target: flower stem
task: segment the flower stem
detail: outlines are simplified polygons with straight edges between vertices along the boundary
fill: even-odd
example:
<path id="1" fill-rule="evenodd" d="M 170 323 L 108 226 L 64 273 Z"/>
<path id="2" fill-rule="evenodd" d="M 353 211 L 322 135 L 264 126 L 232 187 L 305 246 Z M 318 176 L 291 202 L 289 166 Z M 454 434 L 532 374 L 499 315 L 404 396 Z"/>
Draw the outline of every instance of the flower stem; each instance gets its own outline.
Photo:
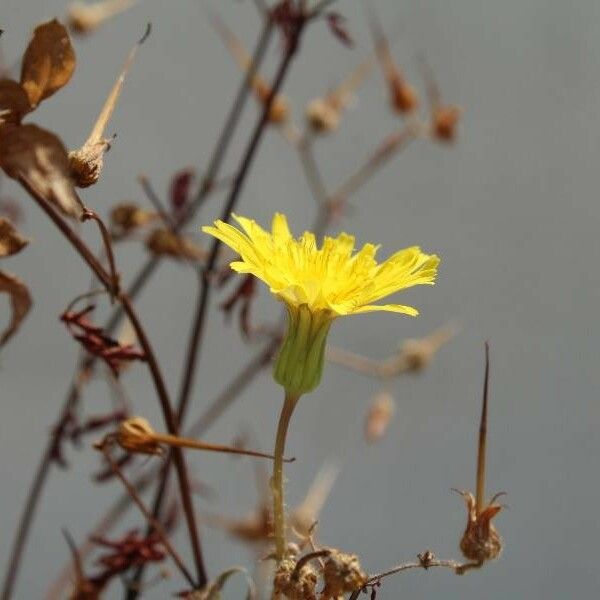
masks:
<path id="1" fill-rule="evenodd" d="M 286 547 L 285 524 L 284 489 L 283 467 L 286 437 L 290 421 L 297 402 L 300 396 L 291 394 L 286 392 L 284 402 L 278 424 L 274 454 L 275 458 L 271 486 L 273 497 L 273 509 L 274 533 L 276 548 L 276 559 L 279 563 L 284 557 Z"/>

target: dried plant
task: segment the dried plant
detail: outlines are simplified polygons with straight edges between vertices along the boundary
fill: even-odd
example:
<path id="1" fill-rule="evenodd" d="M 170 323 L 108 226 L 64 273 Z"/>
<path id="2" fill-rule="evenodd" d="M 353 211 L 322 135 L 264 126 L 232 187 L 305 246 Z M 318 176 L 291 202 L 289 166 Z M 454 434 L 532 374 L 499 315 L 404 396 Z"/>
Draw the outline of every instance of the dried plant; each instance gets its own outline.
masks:
<path id="1" fill-rule="evenodd" d="M 348 209 L 349 199 L 413 140 L 434 141 L 447 145 L 456 141 L 461 110 L 442 101 L 431 68 L 421 60 L 429 113 L 422 116 L 419 95 L 396 62 L 372 0 L 364 0 L 374 47 L 338 85 L 307 104 L 303 125 L 293 122 L 292 103 L 282 92 L 308 29 L 323 21 L 332 36 L 349 49 L 354 46 L 353 24 L 332 8 L 336 0 L 279 0 L 271 4 L 255 1 L 263 25 L 254 52 L 249 54 L 222 18 L 211 10 L 210 20 L 242 70 L 242 81 L 207 167 L 182 169 L 173 174 L 165 202 L 145 175 L 137 176 L 145 199 L 113 201 L 106 220 L 88 206 L 77 188 L 103 185 L 104 156 L 113 139 L 104 135 L 135 55 L 151 29 L 134 45 L 83 146 L 69 152 L 58 133 L 22 120 L 71 81 L 77 60 L 68 29 L 56 19 L 37 26 L 22 58 L 20 79 L 0 78 L 0 170 L 18 183 L 89 269 L 93 280 L 58 318 L 82 350 L 65 401 L 51 432 L 19 523 L 1 595 L 2 600 L 14 598 L 24 550 L 53 465 L 68 469 L 74 458 L 66 455 L 102 435 L 93 445 L 99 451 L 100 467 L 84 485 L 120 485 L 124 493 L 91 530 L 77 533 L 79 547 L 65 528 L 67 565 L 47 595 L 51 598 L 94 599 L 104 597 L 115 580 L 124 583 L 126 598 L 133 599 L 151 588 L 144 576 L 148 568 L 163 580 L 167 563 L 175 566 L 170 593 L 192 600 L 219 600 L 230 577 L 241 573 L 247 580 L 247 598 L 270 597 L 274 600 L 352 600 L 369 590 L 373 599 L 386 576 L 412 569 L 447 568 L 460 575 L 498 557 L 503 544 L 491 521 L 501 509 L 497 495 L 487 502 L 484 495 L 489 363 L 488 348 L 479 444 L 476 495 L 463 491 L 469 518 L 459 546 L 467 562 L 437 559 L 430 550 L 387 571 L 369 576 L 361 564 L 364 549 L 340 549 L 320 543 L 319 518 L 339 471 L 327 462 L 300 504 L 286 511 L 284 484 L 284 450 L 292 415 L 300 397 L 319 388 L 326 360 L 376 380 L 370 405 L 365 404 L 364 439 L 369 445 L 381 439 L 391 425 L 396 405 L 391 387 L 398 377 L 423 372 L 458 329 L 449 324 L 419 339 L 409 339 L 382 361 L 326 344 L 330 327 L 340 317 L 376 311 L 418 316 L 415 307 L 375 303 L 401 290 L 435 283 L 440 258 L 413 246 L 396 252 L 380 263 L 375 258 L 379 247 L 369 242 L 356 252 L 354 235 L 324 235 Z M 263 138 L 269 130 L 280 132 L 298 158 L 317 209 L 313 228 L 295 239 L 284 214 L 276 212 L 269 232 L 252 220 L 235 214 Z M 153 345 L 133 302 L 166 258 L 180 262 L 199 282 L 177 399 L 172 399 Z M 329 189 L 314 151 L 325 133 L 333 142 L 350 101 L 377 65 L 381 68 L 395 125 L 376 141 L 365 161 L 338 185 Z M 274 467 L 269 483 L 260 475 L 258 506 L 245 517 L 197 512 L 189 449 L 271 459 Z M 285 391 L 272 453 L 198 439 L 230 408 L 242 391 L 268 366 L 273 366 L 273 378 Z M 188 430 L 186 424 L 212 297 L 219 294 L 217 317 L 227 326 L 235 315 L 241 338 L 239 353 L 261 346 Z M 208 576 L 199 520 L 222 528 L 235 540 L 252 546 L 260 564 L 272 566 L 266 586 L 255 585 L 248 568 L 226 565 L 220 576 Z M 69 30 L 88 35 L 135 4 L 135 0 L 101 0 L 93 4 L 73 3 L 68 8 Z M 11 313 L 8 325 L 0 334 L 0 348 L 17 333 L 33 302 L 26 285 L 17 277 L 0 270 L 0 292 L 10 296 Z M 3 195 L 0 205 L 0 260 L 19 253 L 29 242 L 20 232 L 21 205 Z M 250 95 L 258 101 L 259 113 L 233 176 L 222 176 L 222 167 Z M 128 399 L 126 374 L 135 368 L 148 374 L 165 423 L 155 429 L 143 415 L 146 399 Z M 124 243 L 137 244 L 147 260 L 125 289 L 116 249 Z M 257 279 L 265 283 L 284 309 L 266 323 L 256 323 Z M 217 221 L 204 227 L 201 239 L 186 229 L 192 224 L 199 235 L 198 211 L 217 188 L 226 190 Z M 88 413 L 84 400 L 86 388 L 92 377 L 107 378 L 109 407 Z M 279 63 L 271 80 L 261 74 L 266 53 L 275 36 Z M 129 505 L 137 506 L 139 524 L 137 528 L 113 532 Z M 112 315 L 105 324 L 95 324 L 90 297 L 111 305 Z M 101 250 L 95 254 L 87 240 L 88 220 L 101 236 Z M 193 565 L 179 547 L 183 538 L 173 536 L 180 521 L 184 525 Z M 141 474 L 132 468 L 141 453 L 149 462 Z M 147 500 L 145 492 L 154 483 L 154 494 Z"/>

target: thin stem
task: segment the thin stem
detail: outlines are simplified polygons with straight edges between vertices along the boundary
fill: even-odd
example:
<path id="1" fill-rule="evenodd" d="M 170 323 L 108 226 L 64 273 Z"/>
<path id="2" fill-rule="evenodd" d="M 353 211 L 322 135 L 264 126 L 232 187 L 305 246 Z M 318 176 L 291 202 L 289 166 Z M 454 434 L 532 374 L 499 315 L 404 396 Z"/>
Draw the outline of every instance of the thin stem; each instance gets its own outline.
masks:
<path id="1" fill-rule="evenodd" d="M 286 47 L 286 52 L 276 73 L 269 95 L 264 103 L 262 112 L 249 141 L 222 212 L 221 220 L 228 222 L 232 211 L 237 203 L 260 143 L 268 125 L 270 112 L 274 100 L 282 86 L 298 47 L 298 42 L 305 23 L 301 22 L 292 41 Z M 178 423 L 183 422 L 189 402 L 196 372 L 200 349 L 200 343 L 207 314 L 210 295 L 210 276 L 215 266 L 221 241 L 214 239 L 211 246 L 206 266 L 202 271 L 196 308 L 186 353 L 186 357 L 177 408 Z M 167 460 L 153 506 L 153 514 L 158 517 L 167 483 L 170 462 Z M 260 51 L 263 38 L 267 42 L 270 36 L 272 26 L 271 19 L 268 19 L 256 52 Z M 250 86 L 257 67 L 256 56 L 252 63 L 245 80 Z M 211 170 L 210 166 L 203 186 L 211 186 L 213 181 L 210 177 Z M 128 600 L 133 600 L 137 594 L 129 591 Z M 143 571 L 141 567 L 135 577 L 138 582 Z"/>
<path id="2" fill-rule="evenodd" d="M 167 551 L 171 556 L 179 569 L 191 586 L 195 585 L 194 579 L 185 565 L 183 561 L 168 539 L 168 534 L 162 524 L 155 519 L 142 501 L 133 485 L 127 480 L 122 471 L 112 457 L 109 448 L 109 444 L 102 444 L 101 450 L 112 471 L 122 483 L 126 489 L 129 496 L 138 507 L 148 522 L 152 525 L 153 529 L 160 538 L 162 543 Z"/>
<path id="3" fill-rule="evenodd" d="M 142 174 L 137 177 L 138 181 L 148 199 L 160 217 L 164 224 L 166 226 L 170 229 L 174 229 L 175 223 L 172 216 L 165 208 L 161 200 L 152 185 L 148 177 Z"/>
<path id="4" fill-rule="evenodd" d="M 222 445 L 209 443 L 198 440 L 165 434 L 155 433 L 151 436 L 157 443 L 168 445 L 172 447 L 177 447 L 232 454 L 262 458 L 273 459 L 273 455 L 261 452 L 249 450 Z M 284 462 L 293 462 L 295 459 L 284 459 Z"/>
<path id="5" fill-rule="evenodd" d="M 278 423 L 274 453 L 275 457 L 271 482 L 271 488 L 273 496 L 273 513 L 274 535 L 276 548 L 275 553 L 276 559 L 279 563 L 285 556 L 286 548 L 285 510 L 284 491 L 283 458 L 284 455 L 287 433 L 292 415 L 299 397 L 291 395 L 286 392 L 284 402 Z"/>
<path id="6" fill-rule="evenodd" d="M 212 190 L 212 185 L 221 167 L 225 154 L 241 116 L 242 110 L 251 90 L 250 83 L 265 53 L 273 29 L 271 19 L 266 22 L 250 66 L 241 85 L 216 145 L 214 153 L 204 179 L 204 184 L 195 200 L 176 222 L 174 229 L 177 233 L 193 218 L 204 200 Z M 22 556 L 48 475 L 53 461 L 52 456 L 54 441 L 50 439 L 44 450 L 41 461 L 29 491 L 24 511 L 21 516 L 11 552 L 2 592 L 1 600 L 9 600 L 18 574 Z M 163 257 L 151 256 L 138 272 L 127 291 L 128 298 L 135 299 L 154 273 Z M 60 422 L 66 413 L 77 402 L 79 394 L 74 382 L 67 393 L 58 421 Z M 124 313 L 120 304 L 115 310 L 106 325 L 105 329 L 109 334 L 117 327 Z M 94 365 L 96 358 L 92 356 L 85 356 L 78 364 L 73 382 L 77 380 L 80 372 L 88 370 Z"/>
<path id="7" fill-rule="evenodd" d="M 400 573 L 401 572 L 413 569 L 421 569 L 428 570 L 429 568 L 436 567 L 446 568 L 456 571 L 466 566 L 454 560 L 444 560 L 432 559 L 427 561 L 421 560 L 418 562 L 411 562 L 403 563 L 387 571 L 378 574 L 369 578 L 369 579 L 361 589 L 357 590 L 350 596 L 349 600 L 357 600 L 362 590 L 371 585 L 379 583 L 383 578 Z"/>
<path id="8" fill-rule="evenodd" d="M 145 355 L 169 433 L 177 435 L 177 421 L 171 407 L 167 390 L 152 346 L 128 296 L 120 293 L 117 299 L 120 303 L 129 319 Z M 92 270 L 108 291 L 112 290 L 112 281 L 110 276 L 78 235 L 42 196 L 36 193 L 26 182 L 22 181 L 23 185 L 41 208 L 45 212 Z M 204 585 L 207 581 L 198 534 L 195 515 L 191 499 L 191 489 L 183 456 L 180 449 L 175 449 L 173 453 L 180 486 L 182 501 L 187 522 L 198 575 L 198 581 Z"/>
<path id="9" fill-rule="evenodd" d="M 119 292 L 119 276 L 117 271 L 112 245 L 111 235 L 100 217 L 92 209 L 87 209 L 83 212 L 82 221 L 93 220 L 97 225 L 101 235 L 109 265 L 110 277 L 112 284 L 111 288 L 108 290 L 113 301 Z"/>
<path id="10" fill-rule="evenodd" d="M 486 452 L 487 428 L 488 389 L 489 387 L 489 343 L 485 342 L 485 369 L 482 408 L 479 431 L 477 466 L 476 491 L 476 514 L 481 514 L 485 503 L 485 474 Z"/>

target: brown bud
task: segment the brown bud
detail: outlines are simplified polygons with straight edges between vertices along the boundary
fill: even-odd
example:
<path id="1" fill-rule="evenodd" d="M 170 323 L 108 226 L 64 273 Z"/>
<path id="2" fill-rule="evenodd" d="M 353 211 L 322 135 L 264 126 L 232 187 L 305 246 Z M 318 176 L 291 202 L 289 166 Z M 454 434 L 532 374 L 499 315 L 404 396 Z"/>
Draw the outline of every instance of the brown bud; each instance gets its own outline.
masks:
<path id="1" fill-rule="evenodd" d="M 116 437 L 117 443 L 125 450 L 129 452 L 156 455 L 162 454 L 162 449 L 156 440 L 154 431 L 147 420 L 141 417 L 132 417 L 122 422 L 118 429 Z"/>
<path id="2" fill-rule="evenodd" d="M 325 99 L 321 98 L 317 98 L 310 102 L 307 107 L 305 114 L 308 125 L 314 132 L 324 134 L 332 132 L 338 128 L 340 121 L 340 110 Z"/>
<path id="3" fill-rule="evenodd" d="M 357 555 L 343 553 L 338 550 L 333 549 L 330 554 L 325 563 L 323 571 L 323 577 L 325 585 L 322 594 L 322 600 L 336 599 L 346 594 L 360 590 L 366 583 L 368 579 L 367 575 L 363 572 Z"/>
<path id="4" fill-rule="evenodd" d="M 190 240 L 178 235 L 169 229 L 164 229 L 160 228 L 153 231 L 146 241 L 146 246 L 153 254 L 167 256 L 177 259 L 185 259 L 197 261 L 203 260 L 206 256 L 206 252 Z"/>
<path id="5" fill-rule="evenodd" d="M 433 134 L 436 139 L 443 142 L 450 143 L 454 141 L 456 137 L 458 124 L 462 112 L 460 108 L 455 106 L 439 106 L 434 111 L 432 117 Z"/>
<path id="6" fill-rule="evenodd" d="M 158 215 L 154 212 L 144 210 L 134 203 L 124 202 L 114 206 L 110 213 L 110 220 L 114 230 L 119 235 L 123 235 L 148 223 L 158 218 Z"/>
<path id="7" fill-rule="evenodd" d="M 317 573 L 309 563 L 302 565 L 298 570 L 296 567 L 296 560 L 292 558 L 285 558 L 278 564 L 273 583 L 273 600 L 278 600 L 284 598 L 291 600 L 316 600 Z"/>
<path id="8" fill-rule="evenodd" d="M 375 442 L 381 439 L 385 433 L 395 411 L 396 406 L 393 397 L 389 392 L 382 390 L 373 398 L 366 417 L 364 431 L 366 441 L 370 444 Z"/>
<path id="9" fill-rule="evenodd" d="M 495 503 L 496 497 L 478 513 L 474 496 L 470 492 L 459 491 L 463 497 L 467 508 L 467 525 L 460 542 L 460 548 L 463 554 L 467 559 L 480 563 L 498 558 L 502 550 L 502 540 L 491 521 L 502 509 L 501 505 Z"/>
<path id="10" fill-rule="evenodd" d="M 110 147 L 110 142 L 107 138 L 94 143 L 85 144 L 80 148 L 74 151 L 69 152 L 69 166 L 71 178 L 76 186 L 82 188 L 89 187 L 97 182 L 103 169 L 103 157 L 105 153 Z"/>
<path id="11" fill-rule="evenodd" d="M 419 99 L 415 88 L 409 84 L 401 77 L 396 77 L 390 84 L 390 90 L 391 96 L 390 101 L 394 111 L 401 114 L 407 114 L 416 110 L 419 104 Z"/>
<path id="12" fill-rule="evenodd" d="M 91 5 L 80 2 L 73 2 L 68 9 L 68 25 L 71 31 L 81 35 L 88 34 L 94 31 L 112 16 L 124 11 L 134 4 L 136 0 L 105 0 Z"/>

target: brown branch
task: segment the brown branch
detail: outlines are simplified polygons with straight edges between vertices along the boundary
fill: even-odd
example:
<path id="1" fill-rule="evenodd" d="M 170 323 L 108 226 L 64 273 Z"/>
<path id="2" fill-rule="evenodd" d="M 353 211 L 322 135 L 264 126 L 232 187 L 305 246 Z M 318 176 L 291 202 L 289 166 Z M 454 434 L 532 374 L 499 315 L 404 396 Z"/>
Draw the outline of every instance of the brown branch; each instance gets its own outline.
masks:
<path id="1" fill-rule="evenodd" d="M 240 87 L 215 147 L 209 167 L 204 178 L 204 184 L 195 200 L 175 224 L 175 231 L 179 231 L 193 218 L 203 201 L 213 189 L 213 184 L 221 167 L 225 154 L 241 116 L 243 108 L 251 90 L 250 82 L 263 58 L 273 29 L 271 21 L 267 20 L 254 54 L 251 66 L 248 70 Z M 11 550 L 2 593 L 1 600 L 9 600 L 16 580 L 25 546 L 41 496 L 53 461 L 52 452 L 54 445 L 54 439 L 50 438 L 44 450 L 37 470 L 28 492 L 25 507 L 21 515 Z M 79 398 L 79 389 L 77 383 L 80 373 L 91 369 L 95 362 L 95 357 L 83 356 L 76 368 L 72 383 L 66 395 L 59 417 L 58 422 L 75 406 Z M 133 300 L 140 293 L 154 273 L 163 258 L 152 256 L 138 271 L 127 291 L 127 296 Z M 104 329 L 110 333 L 117 327 L 124 313 L 123 309 L 121 305 L 115 308 Z"/>
<path id="2" fill-rule="evenodd" d="M 153 518 L 153 517 L 139 496 L 134 486 L 127 480 L 122 471 L 112 457 L 110 450 L 110 442 L 106 439 L 96 447 L 102 452 L 112 471 L 123 484 L 130 498 L 137 506 L 153 529 L 160 538 L 162 543 L 167 551 L 171 556 L 182 574 L 187 580 L 191 586 L 195 585 L 194 579 L 185 565 L 182 559 L 169 541 L 167 532 L 160 522 Z"/>

